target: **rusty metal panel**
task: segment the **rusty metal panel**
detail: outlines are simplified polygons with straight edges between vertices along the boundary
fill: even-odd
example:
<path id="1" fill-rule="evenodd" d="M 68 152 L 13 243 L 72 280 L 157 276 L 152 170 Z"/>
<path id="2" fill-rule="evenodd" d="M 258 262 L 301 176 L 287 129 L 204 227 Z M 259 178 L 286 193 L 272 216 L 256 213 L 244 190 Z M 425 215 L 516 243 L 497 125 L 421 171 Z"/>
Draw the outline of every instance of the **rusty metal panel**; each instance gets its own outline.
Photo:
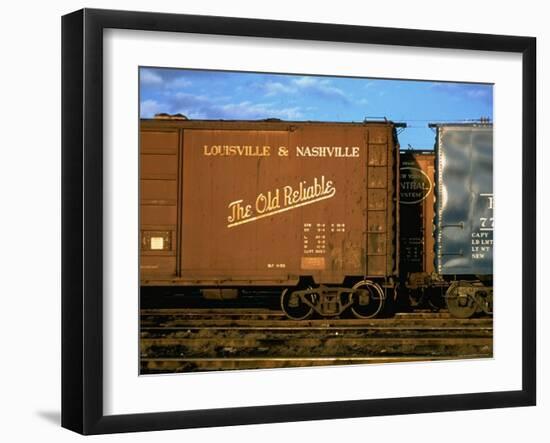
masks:
<path id="1" fill-rule="evenodd" d="M 239 285 L 286 284 L 297 281 L 300 275 L 312 276 L 317 283 L 341 283 L 345 276 L 368 277 L 387 277 L 396 273 L 396 216 L 397 154 L 392 124 L 340 124 L 283 122 L 173 121 L 141 120 L 141 234 L 170 231 L 170 250 L 142 250 L 142 282 L 157 284 Z M 154 248 L 167 247 L 168 241 L 154 237 Z"/>
<path id="2" fill-rule="evenodd" d="M 141 252 L 140 267 L 142 281 L 149 279 L 157 280 L 175 277 L 177 268 L 177 253 L 178 195 L 179 145 L 179 131 L 175 129 L 160 131 L 153 131 L 141 130 L 140 135 L 140 247 Z"/>
<path id="3" fill-rule="evenodd" d="M 367 181 L 369 201 L 367 209 L 367 235 L 368 239 L 367 256 L 368 272 L 373 276 L 386 276 L 393 275 L 397 270 L 395 258 L 397 254 L 397 242 L 394 234 L 397 230 L 397 223 L 398 211 L 395 211 L 395 204 L 399 196 L 395 194 L 398 178 L 396 155 L 393 143 L 393 134 L 390 127 L 374 127 L 369 129 L 369 144 L 368 177 Z M 382 217 L 384 221 L 383 225 L 380 224 Z M 385 154 L 381 154 L 383 146 Z"/>
<path id="4" fill-rule="evenodd" d="M 368 201 L 368 210 L 387 210 L 388 193 L 386 189 L 367 189 Z"/>
<path id="5" fill-rule="evenodd" d="M 492 180 L 493 138 L 492 125 L 484 124 L 465 124 L 463 125 L 438 125 L 436 139 L 437 170 L 436 181 L 436 265 L 437 271 L 443 275 L 491 275 L 493 267 L 493 189 Z"/>
<path id="6" fill-rule="evenodd" d="M 364 125 L 294 124 L 278 130 L 256 130 L 184 129 L 183 141 L 182 221 L 181 276 L 185 279 L 222 284 L 240 283 L 287 282 L 295 280 L 301 275 L 311 275 L 317 283 L 341 283 L 346 275 L 387 275 L 387 231 L 388 173 L 387 158 L 394 150 L 393 145 L 385 147 L 386 153 L 382 155 L 380 147 L 369 158 L 368 127 Z M 387 125 L 382 125 L 373 137 L 378 144 L 387 136 Z M 370 209 L 381 211 L 372 215 L 373 234 L 368 232 Z M 370 186 L 368 180 L 372 170 L 372 178 Z M 380 166 L 368 167 L 369 162 Z"/>
<path id="7" fill-rule="evenodd" d="M 386 251 L 386 238 L 385 233 L 368 232 L 368 246 L 367 253 L 370 255 L 384 255 L 385 257 Z"/>
<path id="8" fill-rule="evenodd" d="M 177 205 L 177 180 L 141 180 L 141 194 L 140 196 L 142 204 L 153 205 Z"/>
<path id="9" fill-rule="evenodd" d="M 381 233 L 386 233 L 386 211 L 369 211 L 368 215 L 369 215 L 367 230 L 368 232 Z"/>
<path id="10" fill-rule="evenodd" d="M 385 144 L 382 145 L 378 144 L 369 144 L 368 157 L 368 166 L 386 166 L 387 164 L 388 150 L 388 146 Z"/>
<path id="11" fill-rule="evenodd" d="M 385 255 L 368 255 L 368 265 L 370 276 L 368 277 L 387 277 L 386 268 L 387 270 L 386 263 L 387 259 Z"/>
<path id="12" fill-rule="evenodd" d="M 401 152 L 400 173 L 400 242 L 401 246 L 400 255 L 400 270 L 405 276 L 409 273 L 424 272 L 430 274 L 434 271 L 434 247 L 433 230 L 434 208 L 434 183 L 435 153 L 431 151 L 420 151 L 409 150 Z"/>
<path id="13" fill-rule="evenodd" d="M 388 170 L 386 166 L 370 167 L 369 165 L 368 170 L 368 188 L 371 189 L 378 188 L 385 189 L 387 188 L 387 184 Z"/>
<path id="14" fill-rule="evenodd" d="M 177 180 L 178 159 L 176 155 L 170 155 L 142 154 L 140 163 L 141 169 L 140 175 L 141 179 Z"/>
<path id="15" fill-rule="evenodd" d="M 142 131 L 140 135 L 140 152 L 143 154 L 172 154 L 176 155 L 178 152 L 178 131 L 172 131 L 166 132 L 158 131 Z"/>
<path id="16" fill-rule="evenodd" d="M 381 125 L 379 126 L 374 126 L 370 127 L 368 140 L 369 144 L 380 144 L 384 145 L 388 144 L 388 126 Z"/>
<path id="17" fill-rule="evenodd" d="M 154 280 L 156 283 L 164 277 L 170 282 L 169 277 L 174 275 L 174 270 L 176 266 L 176 256 L 154 256 L 141 254 L 140 263 L 140 271 L 141 275 L 140 278 L 142 282 L 149 280 Z"/>
<path id="18" fill-rule="evenodd" d="M 174 205 L 169 206 L 161 205 L 141 205 L 141 222 L 142 226 L 147 225 L 173 225 L 177 224 L 177 207 Z"/>

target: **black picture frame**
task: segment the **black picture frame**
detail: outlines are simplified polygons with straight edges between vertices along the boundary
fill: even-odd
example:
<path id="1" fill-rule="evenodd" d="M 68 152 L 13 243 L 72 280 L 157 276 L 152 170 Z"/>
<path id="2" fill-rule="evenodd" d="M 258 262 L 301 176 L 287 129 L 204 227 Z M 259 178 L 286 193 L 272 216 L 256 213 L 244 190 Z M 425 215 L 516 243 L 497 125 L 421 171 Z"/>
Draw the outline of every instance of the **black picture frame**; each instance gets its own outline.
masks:
<path id="1" fill-rule="evenodd" d="M 94 434 L 281 422 L 524 406 L 536 405 L 536 111 L 536 38 L 524 37 L 401 29 L 204 16 L 84 9 L 64 16 L 62 20 L 62 426 L 83 434 Z M 522 230 L 523 274 L 521 303 L 522 315 L 522 390 L 513 391 L 364 400 L 164 412 L 106 416 L 103 411 L 103 343 L 102 332 L 103 200 L 103 152 L 102 148 L 103 120 L 103 31 L 108 28 L 320 41 L 364 43 L 368 44 L 510 52 L 522 54 L 522 160 Z"/>

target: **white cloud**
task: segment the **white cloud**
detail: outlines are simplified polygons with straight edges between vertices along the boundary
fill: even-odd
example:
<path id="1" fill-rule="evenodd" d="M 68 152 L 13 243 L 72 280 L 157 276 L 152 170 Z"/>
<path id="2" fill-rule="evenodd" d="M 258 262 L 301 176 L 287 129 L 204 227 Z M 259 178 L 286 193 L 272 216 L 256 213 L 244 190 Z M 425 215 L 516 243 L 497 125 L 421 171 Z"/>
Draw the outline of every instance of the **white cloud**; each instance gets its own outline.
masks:
<path id="1" fill-rule="evenodd" d="M 446 93 L 454 100 L 463 100 L 464 98 L 472 100 L 478 100 L 488 105 L 492 105 L 492 88 L 490 85 L 482 84 L 472 84 L 435 82 L 430 85 L 430 88 Z"/>
<path id="2" fill-rule="evenodd" d="M 140 73 L 140 80 L 142 84 L 151 85 L 160 85 L 164 82 L 163 81 L 162 77 L 154 72 L 148 69 L 143 69 Z"/>
<path id="3" fill-rule="evenodd" d="M 489 90 L 487 89 L 471 89 L 466 92 L 467 96 L 471 98 L 484 98 L 488 96 L 489 96 Z"/>
<path id="4" fill-rule="evenodd" d="M 325 99 L 334 99 L 345 102 L 351 102 L 351 100 L 343 90 L 332 85 L 329 79 L 311 77 L 306 76 L 294 78 L 288 82 L 276 81 L 268 81 L 262 84 L 254 85 L 264 91 L 266 97 L 270 97 L 278 95 L 287 95 L 305 93 Z"/>
<path id="5" fill-rule="evenodd" d="M 221 118 L 242 119 L 280 118 L 288 120 L 297 119 L 302 117 L 299 107 L 283 108 L 276 107 L 271 104 L 261 103 L 253 103 L 248 101 L 244 101 L 239 103 L 232 103 L 213 107 L 212 112 L 225 116 Z"/>
<path id="6" fill-rule="evenodd" d="M 269 96 L 275 95 L 281 93 L 292 93 L 296 92 L 296 88 L 289 85 L 278 82 L 272 82 L 270 81 L 262 85 L 266 92 L 266 95 Z"/>
<path id="7" fill-rule="evenodd" d="M 148 118 L 152 117 L 156 114 L 162 112 L 167 112 L 162 110 L 162 105 L 154 100 L 146 100 L 141 102 L 140 109 L 140 116 L 143 118 Z"/>
<path id="8" fill-rule="evenodd" d="M 338 99 L 345 102 L 349 102 L 350 100 L 344 91 L 332 85 L 330 79 L 320 79 L 312 77 L 301 77 L 292 81 L 298 88 L 323 98 Z"/>
<path id="9" fill-rule="evenodd" d="M 141 113 L 142 117 L 152 116 L 156 113 L 163 112 L 172 114 L 176 113 L 180 113 L 192 119 L 235 119 L 252 120 L 268 118 L 279 118 L 287 120 L 299 119 L 303 116 L 299 107 L 281 107 L 274 103 L 255 103 L 251 101 L 245 100 L 238 102 L 227 102 L 227 97 L 211 97 L 204 95 L 197 95 L 184 92 L 178 92 L 174 94 L 167 95 L 165 100 L 158 102 L 154 100 L 147 100 L 141 103 Z"/>
<path id="10" fill-rule="evenodd" d="M 314 85 L 318 84 L 318 80 L 313 78 L 314 77 L 301 77 L 297 79 L 293 79 L 293 83 L 299 87 L 310 87 Z"/>
<path id="11" fill-rule="evenodd" d="M 186 88 L 192 85 L 192 82 L 187 79 L 183 77 L 178 77 L 166 83 L 166 87 L 171 89 L 175 89 Z"/>

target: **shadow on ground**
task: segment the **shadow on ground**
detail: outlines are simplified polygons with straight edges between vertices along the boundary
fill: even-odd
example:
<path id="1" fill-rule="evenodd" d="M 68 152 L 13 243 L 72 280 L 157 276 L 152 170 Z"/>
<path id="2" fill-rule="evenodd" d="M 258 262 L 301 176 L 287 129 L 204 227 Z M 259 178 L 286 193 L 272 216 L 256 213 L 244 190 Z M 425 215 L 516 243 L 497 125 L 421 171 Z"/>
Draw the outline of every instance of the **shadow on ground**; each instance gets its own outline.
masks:
<path id="1" fill-rule="evenodd" d="M 36 415 L 49 422 L 52 424 L 59 426 L 61 425 L 61 412 L 59 411 L 38 411 L 37 410 Z"/>

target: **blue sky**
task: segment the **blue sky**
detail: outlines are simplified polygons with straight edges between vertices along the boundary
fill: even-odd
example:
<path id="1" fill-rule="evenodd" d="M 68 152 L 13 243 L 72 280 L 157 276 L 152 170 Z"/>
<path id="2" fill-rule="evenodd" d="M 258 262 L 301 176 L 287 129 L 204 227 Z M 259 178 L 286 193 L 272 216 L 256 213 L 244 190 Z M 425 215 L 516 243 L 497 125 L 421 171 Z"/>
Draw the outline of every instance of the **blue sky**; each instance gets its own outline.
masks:
<path id="1" fill-rule="evenodd" d="M 434 132 L 427 126 L 429 122 L 475 120 L 485 116 L 493 120 L 493 89 L 491 85 L 481 84 L 335 77 L 194 70 L 154 68 L 140 68 L 140 118 L 151 118 L 157 113 L 181 113 L 192 119 L 207 119 L 252 120 L 270 118 L 279 118 L 285 120 L 344 121 L 362 122 L 365 118 L 386 118 L 394 121 L 405 122 L 409 126 L 399 136 L 401 147 L 434 148 Z"/>

